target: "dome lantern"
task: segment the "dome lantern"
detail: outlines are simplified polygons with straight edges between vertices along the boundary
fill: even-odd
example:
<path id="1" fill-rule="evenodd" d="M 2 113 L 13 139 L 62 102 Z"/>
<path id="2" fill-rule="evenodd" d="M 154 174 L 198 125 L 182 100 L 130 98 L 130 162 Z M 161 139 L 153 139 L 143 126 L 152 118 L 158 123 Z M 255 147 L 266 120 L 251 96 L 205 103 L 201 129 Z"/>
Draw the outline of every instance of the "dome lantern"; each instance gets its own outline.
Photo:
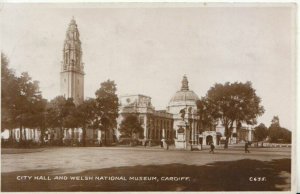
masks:
<path id="1" fill-rule="evenodd" d="M 184 75 L 182 81 L 181 80 L 182 85 L 180 90 L 175 93 L 170 100 L 168 105 L 167 107 L 167 111 L 170 113 L 174 114 L 178 114 L 182 108 L 191 107 L 196 108 L 196 101 L 200 99 L 199 98 L 198 95 L 191 90 L 189 90 L 188 81 L 187 77 L 188 76 Z"/>
<path id="2" fill-rule="evenodd" d="M 181 91 L 189 91 L 188 80 L 186 75 L 183 76 Z"/>

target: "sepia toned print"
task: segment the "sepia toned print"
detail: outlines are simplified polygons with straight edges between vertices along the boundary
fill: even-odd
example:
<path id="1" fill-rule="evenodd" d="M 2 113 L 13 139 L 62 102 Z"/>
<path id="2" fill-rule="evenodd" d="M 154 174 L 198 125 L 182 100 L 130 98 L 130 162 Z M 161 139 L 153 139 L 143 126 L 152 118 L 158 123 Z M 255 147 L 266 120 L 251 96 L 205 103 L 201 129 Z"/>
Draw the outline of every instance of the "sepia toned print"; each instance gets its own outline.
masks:
<path id="1" fill-rule="evenodd" d="M 62 4 L 12 4 L 6 3 L 2 5 L 1 18 L 2 49 L 1 58 L 1 192 L 44 192 L 51 191 L 74 192 L 86 191 L 93 192 L 116 191 L 162 191 L 233 192 L 237 191 L 294 193 L 295 188 L 294 159 L 293 155 L 295 122 L 295 4 L 252 4 L 150 3 L 82 4 L 78 3 Z"/>

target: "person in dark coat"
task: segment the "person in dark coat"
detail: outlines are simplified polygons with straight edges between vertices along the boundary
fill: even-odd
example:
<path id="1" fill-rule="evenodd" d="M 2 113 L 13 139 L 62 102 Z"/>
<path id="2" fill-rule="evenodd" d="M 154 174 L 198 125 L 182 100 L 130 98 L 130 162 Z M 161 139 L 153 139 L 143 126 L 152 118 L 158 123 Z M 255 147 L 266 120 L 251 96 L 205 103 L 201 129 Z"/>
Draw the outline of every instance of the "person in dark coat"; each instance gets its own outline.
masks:
<path id="1" fill-rule="evenodd" d="M 247 141 L 245 144 L 245 153 L 250 153 L 249 149 L 248 151 L 249 144 Z"/>
<path id="2" fill-rule="evenodd" d="M 210 144 L 210 152 L 208 153 L 214 153 L 215 146 L 214 145 L 212 141 Z"/>

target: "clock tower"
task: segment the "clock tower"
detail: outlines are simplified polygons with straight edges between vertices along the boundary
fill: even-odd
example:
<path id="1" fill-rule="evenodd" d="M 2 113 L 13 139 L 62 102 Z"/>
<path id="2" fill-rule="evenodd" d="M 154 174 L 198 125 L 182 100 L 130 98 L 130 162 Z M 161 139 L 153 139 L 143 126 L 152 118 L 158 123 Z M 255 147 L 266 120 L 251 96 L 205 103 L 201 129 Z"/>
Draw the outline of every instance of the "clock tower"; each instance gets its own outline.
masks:
<path id="1" fill-rule="evenodd" d="M 81 42 L 79 38 L 80 36 L 76 22 L 73 17 L 67 29 L 63 50 L 63 60 L 61 64 L 60 81 L 60 89 L 61 95 L 67 99 L 72 97 L 75 105 L 81 104 L 84 100 L 84 65 L 82 61 L 82 57 Z"/>

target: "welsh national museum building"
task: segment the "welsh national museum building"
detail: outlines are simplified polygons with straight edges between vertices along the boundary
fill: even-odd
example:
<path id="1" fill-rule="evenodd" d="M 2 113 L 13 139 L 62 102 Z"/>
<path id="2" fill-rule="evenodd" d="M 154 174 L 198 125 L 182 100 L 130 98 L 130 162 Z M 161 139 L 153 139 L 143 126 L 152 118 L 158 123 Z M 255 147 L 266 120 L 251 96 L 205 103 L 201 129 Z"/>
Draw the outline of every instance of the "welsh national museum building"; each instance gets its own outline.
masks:
<path id="1" fill-rule="evenodd" d="M 210 129 L 201 129 L 197 109 L 196 103 L 199 98 L 196 93 L 189 89 L 189 83 L 187 78 L 185 75 L 182 80 L 180 90 L 176 92 L 170 100 L 166 110 L 155 110 L 151 102 L 151 97 L 139 94 L 135 95 L 128 95 L 120 96 L 120 109 L 118 121 L 118 129 L 122 121 L 127 115 L 134 114 L 138 117 L 143 129 L 143 134 L 138 134 L 136 135 L 139 140 L 143 141 L 143 144 L 152 145 L 168 142 L 170 144 L 175 144 L 175 148 L 180 149 L 190 149 L 193 147 L 199 147 L 201 150 L 201 144 L 206 145 L 212 142 L 215 144 L 219 144 L 220 134 L 216 132 L 216 128 Z M 119 130 L 116 130 L 117 135 L 121 140 L 122 135 Z"/>

